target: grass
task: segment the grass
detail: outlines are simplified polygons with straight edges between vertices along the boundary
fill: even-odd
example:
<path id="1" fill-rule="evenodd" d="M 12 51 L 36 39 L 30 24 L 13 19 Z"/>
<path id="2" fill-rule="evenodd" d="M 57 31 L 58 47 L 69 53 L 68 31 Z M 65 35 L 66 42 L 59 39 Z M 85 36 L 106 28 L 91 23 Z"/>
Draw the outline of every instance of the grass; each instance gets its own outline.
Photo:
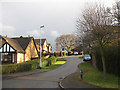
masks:
<path id="1" fill-rule="evenodd" d="M 118 81 L 120 78 L 114 75 L 110 74 L 107 73 L 107 78 L 108 79 L 104 80 L 104 76 L 103 72 L 101 72 L 96 69 L 89 63 L 85 62 L 86 63 L 81 63 L 79 66 L 80 69 L 83 70 L 83 81 L 93 85 L 98 86 L 104 88 L 118 88 Z"/>
<path id="2" fill-rule="evenodd" d="M 42 67 L 42 69 L 54 69 L 59 67 L 65 63 L 66 63 L 66 60 L 61 57 L 57 57 L 57 59 L 56 63 L 49 66 Z"/>
<path id="3" fill-rule="evenodd" d="M 81 54 L 79 58 L 83 58 L 83 54 L 82 56 Z"/>
<path id="4" fill-rule="evenodd" d="M 59 64 L 63 64 L 67 62 L 65 61 L 58 61 L 54 64 L 58 65 Z"/>

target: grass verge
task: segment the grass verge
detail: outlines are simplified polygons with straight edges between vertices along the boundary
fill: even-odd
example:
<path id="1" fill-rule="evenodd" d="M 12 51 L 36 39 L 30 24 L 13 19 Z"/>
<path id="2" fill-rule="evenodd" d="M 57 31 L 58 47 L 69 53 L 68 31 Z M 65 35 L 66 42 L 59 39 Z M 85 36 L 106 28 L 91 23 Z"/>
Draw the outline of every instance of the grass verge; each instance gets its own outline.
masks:
<path id="1" fill-rule="evenodd" d="M 55 64 L 53 64 L 49 66 L 42 67 L 42 69 L 54 69 L 59 67 L 65 63 L 66 63 L 66 60 L 60 57 L 58 57 Z"/>
<path id="2" fill-rule="evenodd" d="M 103 72 L 99 71 L 92 66 L 91 63 L 84 62 L 84 63 L 79 64 L 79 67 L 82 71 L 83 69 L 83 81 L 93 85 L 98 86 L 104 88 L 118 88 L 119 87 L 118 82 L 119 79 L 120 81 L 120 78 L 114 75 L 110 74 L 107 73 L 107 78 L 108 79 L 104 80 L 104 76 Z M 80 77 L 79 78 L 80 80 Z"/>
<path id="3" fill-rule="evenodd" d="M 83 54 L 82 56 L 81 54 L 79 58 L 83 58 Z"/>

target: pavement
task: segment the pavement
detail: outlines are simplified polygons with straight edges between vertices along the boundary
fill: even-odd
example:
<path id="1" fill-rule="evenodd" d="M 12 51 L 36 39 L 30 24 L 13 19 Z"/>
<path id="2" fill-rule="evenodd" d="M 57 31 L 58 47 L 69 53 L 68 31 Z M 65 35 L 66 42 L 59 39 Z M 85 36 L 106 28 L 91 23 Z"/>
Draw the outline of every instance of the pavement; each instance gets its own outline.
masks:
<path id="1" fill-rule="evenodd" d="M 37 70 L 25 72 L 16 73 L 7 75 L 1 75 L 0 76 L 2 76 L 2 80 L 6 80 L 15 78 L 24 76 L 28 76 L 31 75 L 45 72 L 49 71 L 49 69 L 43 69 L 41 70 Z"/>
<path id="2" fill-rule="evenodd" d="M 62 80 L 61 79 L 60 86 L 60 87 L 66 90 L 68 90 L 74 88 L 82 88 L 80 89 L 84 88 L 82 89 L 87 88 L 99 88 L 99 87 L 91 85 L 80 80 L 80 78 L 78 78 L 80 75 L 80 73 L 78 69 L 76 72 L 69 75 Z"/>

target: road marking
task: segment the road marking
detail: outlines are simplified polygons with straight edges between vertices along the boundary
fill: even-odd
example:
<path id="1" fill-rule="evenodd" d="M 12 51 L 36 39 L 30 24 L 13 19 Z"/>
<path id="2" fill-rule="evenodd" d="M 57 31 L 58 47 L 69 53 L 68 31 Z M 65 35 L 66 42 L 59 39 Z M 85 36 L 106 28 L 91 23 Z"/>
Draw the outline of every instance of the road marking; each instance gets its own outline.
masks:
<path id="1" fill-rule="evenodd" d="M 16 79 L 22 79 L 33 80 L 37 80 L 50 81 L 59 82 L 59 79 L 53 78 L 45 78 L 33 77 L 19 77 Z"/>

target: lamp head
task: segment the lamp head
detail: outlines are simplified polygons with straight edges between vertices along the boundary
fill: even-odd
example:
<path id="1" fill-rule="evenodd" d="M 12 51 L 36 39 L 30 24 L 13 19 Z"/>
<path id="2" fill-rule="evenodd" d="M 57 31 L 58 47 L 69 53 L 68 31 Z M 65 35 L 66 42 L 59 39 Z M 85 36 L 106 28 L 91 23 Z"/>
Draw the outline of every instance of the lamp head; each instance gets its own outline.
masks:
<path id="1" fill-rule="evenodd" d="M 44 25 L 41 25 L 40 28 L 44 28 Z"/>

